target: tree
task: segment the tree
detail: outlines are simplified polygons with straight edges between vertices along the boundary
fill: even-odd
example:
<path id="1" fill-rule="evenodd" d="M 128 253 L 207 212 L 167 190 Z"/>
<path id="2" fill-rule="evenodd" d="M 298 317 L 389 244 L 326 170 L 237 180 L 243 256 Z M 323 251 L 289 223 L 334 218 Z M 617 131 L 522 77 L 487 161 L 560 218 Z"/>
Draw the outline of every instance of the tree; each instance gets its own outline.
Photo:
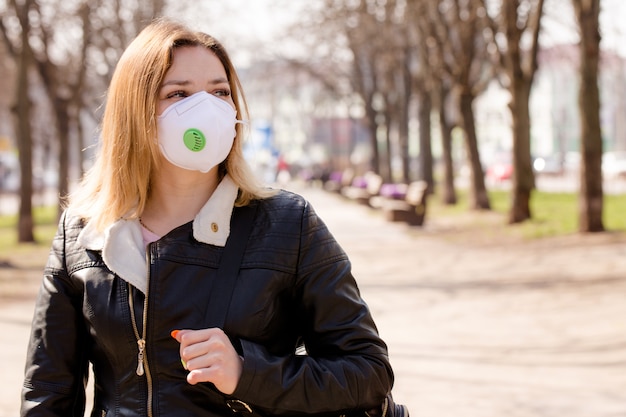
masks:
<path id="1" fill-rule="evenodd" d="M 63 59 L 54 59 L 52 49 L 59 49 L 58 42 L 54 42 L 54 26 L 51 22 L 66 21 L 69 27 L 71 22 L 68 16 L 48 15 L 43 11 L 39 3 L 32 9 L 39 23 L 37 30 L 39 41 L 39 46 L 34 54 L 34 64 L 43 82 L 44 88 L 52 105 L 56 127 L 56 139 L 58 146 L 58 195 L 65 196 L 69 193 L 70 137 L 72 128 L 76 129 L 82 100 L 82 95 L 86 72 L 86 51 L 89 44 L 88 37 L 91 33 L 89 26 L 89 4 L 78 4 L 78 10 L 73 13 L 81 22 L 83 38 L 78 47 L 68 49 Z M 58 216 L 62 212 L 59 205 Z"/>
<path id="2" fill-rule="evenodd" d="M 388 115 L 381 111 L 380 82 L 379 69 L 384 63 L 383 59 L 379 61 L 375 58 L 383 52 L 382 37 L 375 37 L 375 33 L 380 32 L 380 27 L 367 11 L 364 2 L 359 2 L 358 6 L 351 13 L 351 18 L 345 22 L 353 21 L 353 24 L 346 25 L 344 29 L 347 41 L 347 45 L 353 56 L 351 84 L 355 92 L 361 97 L 365 111 L 366 122 L 369 129 L 372 153 L 372 169 L 383 176 L 387 180 L 391 180 L 390 157 L 389 146 L 387 146 L 386 161 L 383 165 L 379 144 L 379 133 L 381 124 L 388 123 Z M 385 122 L 381 123 L 384 118 Z"/>
<path id="3" fill-rule="evenodd" d="M 10 9 L 18 18 L 21 27 L 10 31 L 4 24 L 4 15 L 2 21 L 3 37 L 15 52 L 15 56 L 20 55 L 27 66 L 19 70 L 20 77 L 24 77 L 35 68 L 41 80 L 43 88 L 51 105 L 56 134 L 50 142 L 44 144 L 45 148 L 57 151 L 58 169 L 58 195 L 68 195 L 70 166 L 72 150 L 71 139 L 75 138 L 78 149 L 83 149 L 83 128 L 80 115 L 87 107 L 89 115 L 95 113 L 95 108 L 102 104 L 92 98 L 101 96 L 106 87 L 101 80 L 108 82 L 114 66 L 126 44 L 145 24 L 160 14 L 164 5 L 163 0 L 156 0 L 134 4 L 96 0 L 81 0 L 63 3 L 29 0 L 21 4 L 14 0 L 9 3 Z M 27 143 L 24 129 L 32 117 L 20 114 L 20 162 L 22 177 L 21 204 L 27 204 L 32 194 L 32 140 Z M 26 97 L 30 86 L 27 82 L 18 93 L 18 97 Z M 107 68 L 104 78 L 97 75 L 103 67 Z M 81 162 L 82 155 L 79 150 L 75 159 Z M 21 111 L 27 111 L 24 103 L 19 103 Z M 29 11 L 24 17 L 20 17 L 27 6 Z M 23 38 L 19 42 L 18 31 Z M 29 223 L 24 221 L 24 228 Z"/>
<path id="4" fill-rule="evenodd" d="M 530 203 L 531 193 L 535 186 L 531 155 L 530 119 L 529 100 L 535 73 L 537 69 L 537 54 L 539 46 L 539 35 L 544 4 L 544 0 L 500 0 L 500 6 L 489 12 L 493 16 L 492 27 L 494 43 L 498 48 L 500 57 L 501 81 L 511 94 L 510 108 L 513 122 L 513 168 L 512 201 L 508 219 L 509 223 L 519 223 L 531 218 Z M 482 0 L 484 4 L 489 2 Z"/>
<path id="5" fill-rule="evenodd" d="M 413 176 L 410 171 L 411 163 L 409 135 L 410 106 L 416 89 L 415 76 L 411 70 L 414 46 L 410 33 L 410 22 L 405 13 L 400 11 L 398 2 L 393 0 L 379 3 L 360 1 L 354 11 L 354 17 L 358 24 L 346 26 L 350 49 L 354 57 L 355 90 L 362 97 L 365 104 L 367 120 L 371 128 L 373 155 L 373 168 L 387 181 L 399 180 L 406 183 L 410 182 Z M 428 142 L 425 146 L 420 140 L 420 176 L 432 184 L 432 167 L 429 176 L 430 132 L 428 128 Z M 430 114 L 429 103 L 425 100 L 420 102 L 420 111 Z M 399 173 L 391 171 L 394 157 L 400 162 Z M 380 154 L 379 143 L 385 143 L 384 159 Z"/>
<path id="6" fill-rule="evenodd" d="M 110 15 L 110 23 L 103 22 L 102 9 L 108 6 L 95 0 L 82 0 L 82 1 L 54 9 L 54 13 L 50 13 L 50 9 L 38 6 L 33 9 L 37 14 L 39 42 L 40 46 L 34 55 L 36 67 L 41 77 L 50 101 L 53 105 L 57 134 L 59 163 L 58 192 L 62 197 L 69 193 L 69 173 L 71 148 L 70 139 L 73 133 L 77 140 L 79 149 L 83 149 L 82 138 L 78 133 L 83 133 L 80 121 L 80 115 L 85 105 L 85 88 L 90 67 L 88 54 L 94 47 L 95 42 L 101 38 L 101 34 L 94 31 L 95 22 L 100 21 L 99 28 L 117 27 L 116 33 L 118 49 L 114 55 L 117 59 L 125 46 L 124 42 L 135 35 L 145 24 L 160 14 L 163 7 L 163 1 L 142 2 L 131 8 L 133 19 L 127 22 L 122 16 L 129 11 L 127 5 L 115 2 L 113 11 Z M 65 31 L 65 27 L 59 28 L 59 21 L 66 22 L 66 26 L 73 26 L 80 35 L 62 47 L 58 40 L 60 31 Z M 55 58 L 55 51 L 59 55 L 58 49 L 62 50 L 63 59 Z M 111 63 L 109 68 L 113 68 L 115 63 Z"/>
<path id="7" fill-rule="evenodd" d="M 10 42 L 9 30 L 0 18 L 0 30 L 10 55 L 18 61 L 15 104 L 12 109 L 14 116 L 20 167 L 20 200 L 18 216 L 18 242 L 34 242 L 32 202 L 33 189 L 32 158 L 31 103 L 29 95 L 29 78 L 31 74 L 32 52 L 29 42 L 29 38 L 31 34 L 31 26 L 30 13 L 35 0 L 26 0 L 21 4 L 17 4 L 16 0 L 9 2 L 13 8 L 19 26 L 20 34 L 17 44 Z"/>
<path id="8" fill-rule="evenodd" d="M 452 93 L 453 83 L 447 71 L 441 36 L 437 31 L 441 28 L 431 16 L 434 4 L 425 0 L 418 0 L 407 3 L 407 11 L 414 30 L 410 32 L 414 37 L 413 42 L 417 65 L 418 70 L 414 73 L 414 82 L 418 84 L 417 91 L 429 91 L 432 109 L 436 109 L 441 137 L 443 170 L 442 197 L 444 204 L 452 205 L 457 203 L 457 198 L 454 177 L 454 163 L 452 155 L 452 131 L 457 124 L 456 121 L 457 109 L 453 107 Z M 425 125 L 430 129 L 430 122 L 421 124 L 423 114 L 420 118 L 420 144 L 425 140 Z M 428 137 L 430 141 L 430 131 Z"/>
<path id="9" fill-rule="evenodd" d="M 602 219 L 603 203 L 602 160 L 602 138 L 599 113 L 600 103 L 598 80 L 600 49 L 599 14 L 600 8 L 600 0 L 572 0 L 576 16 L 580 29 L 580 76 L 579 105 L 581 120 L 581 158 L 579 208 L 579 231 L 584 232 L 598 232 L 604 230 Z"/>
<path id="10" fill-rule="evenodd" d="M 434 163 L 432 151 L 432 127 L 431 118 L 433 110 L 433 99 L 436 95 L 439 80 L 436 75 L 437 67 L 433 66 L 432 53 L 428 40 L 431 36 L 428 23 L 427 1 L 421 0 L 415 0 L 407 3 L 405 15 L 406 36 L 407 42 L 404 54 L 404 64 L 411 81 L 410 86 L 411 95 L 417 107 L 417 112 L 419 152 L 419 178 L 427 183 L 429 193 L 434 193 L 435 184 L 434 175 Z"/>
<path id="11" fill-rule="evenodd" d="M 386 182 L 398 180 L 408 182 L 413 176 L 410 170 L 411 164 L 409 152 L 409 124 L 411 105 L 414 96 L 416 84 L 413 78 L 414 40 L 408 36 L 411 23 L 404 11 L 404 2 L 392 0 L 384 2 L 333 0 L 326 0 L 321 8 L 315 8 L 307 14 L 309 25 L 302 23 L 298 25 L 301 35 L 291 36 L 306 38 L 308 55 L 302 57 L 297 65 L 299 69 L 309 67 L 311 74 L 318 78 L 325 87 L 329 87 L 345 101 L 352 103 L 352 107 L 360 107 L 364 114 L 363 120 L 369 132 L 371 156 L 370 168 L 381 175 Z M 422 160 L 430 154 L 430 146 L 420 146 Z M 399 169 L 391 173 L 392 159 L 400 162 Z M 421 163 L 422 175 L 428 164 Z M 428 132 L 428 145 L 430 145 L 430 128 Z"/>
<path id="12" fill-rule="evenodd" d="M 451 95 L 451 88 L 448 81 L 442 79 L 439 84 L 439 88 L 435 95 L 435 101 L 438 112 L 439 125 L 441 134 L 442 150 L 442 157 L 444 165 L 444 173 L 442 197 L 443 204 L 454 205 L 458 202 L 454 178 L 454 162 L 452 154 L 452 132 L 456 124 L 450 116 L 450 112 L 448 102 Z"/>
<path id="13" fill-rule="evenodd" d="M 489 26 L 486 20 L 486 9 L 480 1 L 445 0 L 436 4 L 430 3 L 427 18 L 433 27 L 430 31 L 431 37 L 439 44 L 441 69 L 445 76 L 444 83 L 450 81 L 452 90 L 455 94 L 458 101 L 458 110 L 465 135 L 466 151 L 470 168 L 470 209 L 490 209 L 490 204 L 484 181 L 484 174 L 480 158 L 473 106 L 476 97 L 484 90 L 492 79 L 492 59 L 489 54 L 488 41 L 483 34 L 485 28 Z"/>

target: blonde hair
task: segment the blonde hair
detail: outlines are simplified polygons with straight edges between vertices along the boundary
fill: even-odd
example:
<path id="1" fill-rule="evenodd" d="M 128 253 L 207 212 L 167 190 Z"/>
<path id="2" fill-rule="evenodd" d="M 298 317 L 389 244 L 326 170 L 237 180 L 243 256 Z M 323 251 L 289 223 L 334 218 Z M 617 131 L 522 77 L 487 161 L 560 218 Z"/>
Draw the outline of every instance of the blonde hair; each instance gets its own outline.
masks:
<path id="1" fill-rule="evenodd" d="M 171 66 L 174 49 L 183 46 L 202 46 L 214 52 L 225 68 L 233 100 L 240 118 L 246 121 L 248 110 L 239 78 L 225 49 L 216 39 L 204 33 L 193 31 L 179 23 L 161 17 L 149 25 L 132 41 L 119 60 L 112 78 L 107 95 L 106 105 L 101 125 L 101 143 L 94 165 L 84 176 L 78 189 L 70 196 L 69 207 L 73 212 L 94 223 L 99 230 L 121 218 L 136 218 L 142 213 L 149 195 L 151 173 L 159 166 L 160 150 L 156 138 L 156 114 L 158 93 L 166 73 Z M 247 205 L 251 200 L 268 196 L 273 193 L 259 183 L 243 156 L 244 127 L 237 123 L 234 144 L 227 158 L 219 167 L 220 178 L 228 173 L 240 189 L 236 205 Z"/>

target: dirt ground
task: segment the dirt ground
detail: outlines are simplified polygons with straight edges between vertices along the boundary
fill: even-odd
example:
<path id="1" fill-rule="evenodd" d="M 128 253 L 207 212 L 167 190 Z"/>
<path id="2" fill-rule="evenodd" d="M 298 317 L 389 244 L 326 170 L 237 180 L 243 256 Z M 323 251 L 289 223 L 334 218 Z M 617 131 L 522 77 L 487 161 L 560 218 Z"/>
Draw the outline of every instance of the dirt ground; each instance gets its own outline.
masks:
<path id="1" fill-rule="evenodd" d="M 537 240 L 529 242 L 494 232 L 503 220 L 492 214 L 481 214 L 470 223 L 463 220 L 428 220 L 423 228 L 387 222 L 379 212 L 317 189 L 294 188 L 309 200 L 349 255 L 363 296 L 370 306 L 382 336 L 387 341 L 396 375 L 394 394 L 397 401 L 408 405 L 412 416 L 455 417 L 614 417 L 626 415 L 626 235 L 619 233 L 580 235 Z M 34 296 L 47 250 L 26 259 L 8 261 L 0 257 L 0 304 L 0 334 L 1 370 L 5 389 L 0 391 L 0 417 L 17 416 L 23 360 Z"/>

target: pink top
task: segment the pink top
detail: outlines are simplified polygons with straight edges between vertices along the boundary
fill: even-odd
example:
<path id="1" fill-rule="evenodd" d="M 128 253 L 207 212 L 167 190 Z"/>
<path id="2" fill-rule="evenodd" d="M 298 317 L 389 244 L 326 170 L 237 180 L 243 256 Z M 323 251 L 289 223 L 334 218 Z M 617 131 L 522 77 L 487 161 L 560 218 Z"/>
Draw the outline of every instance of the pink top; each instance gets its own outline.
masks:
<path id="1" fill-rule="evenodd" d="M 154 242 L 160 239 L 160 236 L 159 236 L 152 232 L 142 225 L 141 224 L 142 238 L 143 236 L 144 245 L 146 246 L 150 243 Z"/>

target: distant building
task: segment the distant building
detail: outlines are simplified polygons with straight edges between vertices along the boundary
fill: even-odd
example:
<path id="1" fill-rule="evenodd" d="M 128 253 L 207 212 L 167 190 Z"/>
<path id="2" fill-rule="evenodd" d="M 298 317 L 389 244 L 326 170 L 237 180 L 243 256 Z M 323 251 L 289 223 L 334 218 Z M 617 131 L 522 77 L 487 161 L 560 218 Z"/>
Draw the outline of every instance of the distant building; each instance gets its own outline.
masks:
<path id="1" fill-rule="evenodd" d="M 580 144 L 580 120 L 578 100 L 579 82 L 578 66 L 579 54 L 578 45 L 560 45 L 540 50 L 538 58 L 539 69 L 536 74 L 530 100 L 531 124 L 531 151 L 534 156 L 559 155 L 563 156 L 568 153 L 579 152 Z M 626 60 L 614 53 L 604 52 L 601 58 L 599 84 L 601 100 L 600 114 L 604 151 L 626 150 Z M 488 159 L 490 154 L 512 150 L 511 117 L 508 105 L 510 98 L 509 93 L 494 81 L 488 90 L 476 100 L 476 115 L 481 155 Z"/>

